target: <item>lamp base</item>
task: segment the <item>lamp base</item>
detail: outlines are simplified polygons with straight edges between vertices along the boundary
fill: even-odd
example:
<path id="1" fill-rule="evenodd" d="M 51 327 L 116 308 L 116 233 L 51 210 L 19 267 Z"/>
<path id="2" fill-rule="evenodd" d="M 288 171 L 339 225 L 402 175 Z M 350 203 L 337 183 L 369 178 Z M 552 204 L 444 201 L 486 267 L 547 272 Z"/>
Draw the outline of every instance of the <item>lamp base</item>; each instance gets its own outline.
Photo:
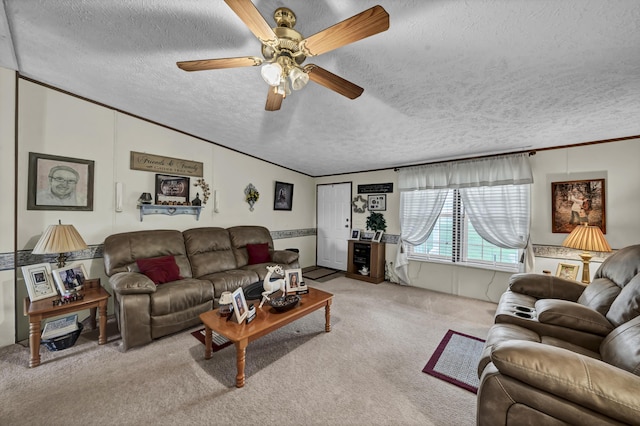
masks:
<path id="1" fill-rule="evenodd" d="M 587 284 L 587 286 L 590 282 L 590 273 L 589 264 L 592 257 L 591 253 L 585 252 L 584 252 L 580 254 L 583 264 L 582 283 Z"/>
<path id="2" fill-rule="evenodd" d="M 68 257 L 66 253 L 59 253 L 58 257 L 56 259 L 58 268 L 61 268 L 65 266 L 66 262 L 68 259 Z"/>

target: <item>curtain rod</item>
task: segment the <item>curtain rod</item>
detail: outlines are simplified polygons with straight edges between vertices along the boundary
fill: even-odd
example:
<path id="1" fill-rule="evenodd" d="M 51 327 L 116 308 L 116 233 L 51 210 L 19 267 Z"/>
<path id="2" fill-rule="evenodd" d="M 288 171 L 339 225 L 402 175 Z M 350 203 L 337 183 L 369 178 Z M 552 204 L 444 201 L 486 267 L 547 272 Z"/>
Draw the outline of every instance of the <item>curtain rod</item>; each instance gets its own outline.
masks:
<path id="1" fill-rule="evenodd" d="M 483 158 L 496 157 L 502 156 L 519 154 L 526 153 L 530 156 L 536 155 L 536 150 L 528 151 L 524 151 L 512 152 L 500 154 L 491 154 L 480 156 L 470 157 L 455 159 L 438 161 L 409 165 L 401 167 L 397 167 L 393 169 L 396 172 L 403 168 L 423 166 L 426 165 L 439 164 L 449 162 L 462 161 L 479 159 Z"/>

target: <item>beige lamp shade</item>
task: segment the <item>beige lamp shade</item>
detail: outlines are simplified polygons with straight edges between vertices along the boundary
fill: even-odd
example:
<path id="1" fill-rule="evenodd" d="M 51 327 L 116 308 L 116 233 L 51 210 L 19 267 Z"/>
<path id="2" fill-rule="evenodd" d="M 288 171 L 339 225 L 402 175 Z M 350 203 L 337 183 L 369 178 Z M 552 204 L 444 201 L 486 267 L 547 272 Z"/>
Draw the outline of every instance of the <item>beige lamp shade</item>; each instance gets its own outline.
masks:
<path id="1" fill-rule="evenodd" d="M 611 252 L 612 250 L 599 227 L 585 224 L 585 225 L 576 226 L 572 232 L 567 237 L 561 245 L 565 247 L 583 250 L 584 252 L 580 254 L 583 264 L 582 282 L 589 285 L 590 279 L 589 263 L 592 257 L 589 251 L 604 252 Z"/>
<path id="2" fill-rule="evenodd" d="M 588 251 L 605 252 L 610 252 L 612 251 L 601 230 L 598 226 L 585 225 L 575 226 L 573 231 L 569 234 L 562 244 L 562 246 L 577 249 Z"/>
<path id="3" fill-rule="evenodd" d="M 40 238 L 32 252 L 34 254 L 47 254 L 58 253 L 58 267 L 63 267 L 66 261 L 66 257 L 65 253 L 87 249 L 88 247 L 86 243 L 80 235 L 73 225 L 65 225 L 59 224 L 49 226 Z"/>

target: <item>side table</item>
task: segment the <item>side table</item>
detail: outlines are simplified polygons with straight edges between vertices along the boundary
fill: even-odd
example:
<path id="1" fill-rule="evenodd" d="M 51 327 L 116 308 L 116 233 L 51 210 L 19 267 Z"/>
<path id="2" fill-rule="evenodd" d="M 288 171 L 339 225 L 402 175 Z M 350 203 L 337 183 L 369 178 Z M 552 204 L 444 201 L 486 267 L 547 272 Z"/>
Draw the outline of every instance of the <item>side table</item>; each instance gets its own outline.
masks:
<path id="1" fill-rule="evenodd" d="M 87 279 L 84 284 L 80 293 L 84 295 L 83 299 L 54 306 L 53 302 L 60 297 L 53 297 L 32 302 L 25 297 L 24 313 L 29 316 L 29 336 L 30 356 L 29 367 L 35 367 L 40 365 L 41 359 L 40 354 L 41 332 L 41 323 L 43 319 L 88 309 L 90 309 L 90 322 L 92 329 L 96 329 L 96 314 L 99 308 L 99 335 L 98 344 L 106 344 L 106 333 L 107 303 L 110 295 L 100 284 L 100 279 Z"/>

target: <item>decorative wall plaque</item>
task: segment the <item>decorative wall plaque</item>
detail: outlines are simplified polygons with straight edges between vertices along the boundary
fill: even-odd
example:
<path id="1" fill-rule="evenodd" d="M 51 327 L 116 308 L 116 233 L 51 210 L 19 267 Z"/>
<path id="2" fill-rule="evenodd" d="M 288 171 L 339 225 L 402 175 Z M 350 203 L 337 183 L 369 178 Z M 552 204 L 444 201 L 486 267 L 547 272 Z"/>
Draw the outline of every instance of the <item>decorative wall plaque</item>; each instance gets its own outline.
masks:
<path id="1" fill-rule="evenodd" d="M 393 193 L 393 183 L 380 183 L 378 184 L 368 184 L 358 185 L 358 194 L 364 194 L 385 193 Z"/>
<path id="2" fill-rule="evenodd" d="M 147 171 L 157 173 L 167 173 L 185 176 L 203 177 L 203 163 L 199 162 L 181 159 L 131 151 L 130 162 L 130 169 L 135 170 Z"/>

